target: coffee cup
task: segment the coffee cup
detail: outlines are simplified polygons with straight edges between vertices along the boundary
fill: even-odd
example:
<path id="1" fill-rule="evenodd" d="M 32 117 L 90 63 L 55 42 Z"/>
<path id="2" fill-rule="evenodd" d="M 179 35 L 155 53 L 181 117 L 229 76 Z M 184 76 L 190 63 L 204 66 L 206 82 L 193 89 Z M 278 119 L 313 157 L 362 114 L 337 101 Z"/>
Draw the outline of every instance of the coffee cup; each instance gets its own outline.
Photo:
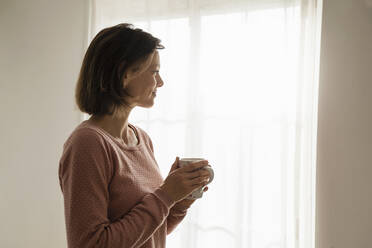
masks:
<path id="1" fill-rule="evenodd" d="M 210 177 L 208 183 L 204 186 L 201 187 L 193 191 L 186 199 L 192 199 L 194 200 L 202 197 L 204 191 L 205 186 L 213 181 L 214 176 L 214 172 L 211 166 L 209 165 L 207 165 L 202 168 L 203 169 L 208 170 L 210 174 Z M 179 161 L 179 166 L 180 168 L 189 164 L 205 160 L 204 158 L 181 158 Z"/>

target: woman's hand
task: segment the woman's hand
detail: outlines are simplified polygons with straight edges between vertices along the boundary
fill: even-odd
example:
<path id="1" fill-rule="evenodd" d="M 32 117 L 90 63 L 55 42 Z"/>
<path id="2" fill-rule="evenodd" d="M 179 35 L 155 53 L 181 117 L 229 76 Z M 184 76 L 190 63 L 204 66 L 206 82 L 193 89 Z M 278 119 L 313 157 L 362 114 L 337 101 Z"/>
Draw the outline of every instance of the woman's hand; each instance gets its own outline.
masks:
<path id="1" fill-rule="evenodd" d="M 185 198 L 176 204 L 175 205 L 177 209 L 180 209 L 185 210 L 189 208 L 195 201 L 196 200 L 193 200 Z M 169 174 L 173 171 L 179 168 L 179 157 L 176 157 L 176 159 L 174 163 L 172 165 Z M 207 191 L 208 191 L 208 186 L 207 186 L 203 189 L 203 193 Z"/>
<path id="2" fill-rule="evenodd" d="M 176 203 L 182 200 L 192 193 L 196 189 L 205 186 L 208 182 L 209 176 L 209 172 L 205 170 L 199 170 L 202 168 L 207 165 L 208 165 L 208 161 L 206 160 L 195 162 L 181 168 L 180 169 L 178 165 L 179 158 L 178 156 L 172 166 L 169 174 L 160 187 L 163 191 L 169 195 Z M 186 200 L 184 204 L 193 204 Z"/>
<path id="3" fill-rule="evenodd" d="M 190 206 L 197 200 L 195 199 L 188 199 L 186 198 L 176 203 L 173 207 L 175 209 L 179 211 L 182 211 L 183 212 L 190 208 Z M 206 186 L 203 190 L 203 192 L 206 192 L 208 190 L 208 186 Z"/>
<path id="4" fill-rule="evenodd" d="M 175 209 L 182 212 L 185 211 L 190 208 L 190 206 L 197 200 L 195 199 L 188 199 L 186 198 L 176 203 L 173 207 Z M 179 158 L 177 157 L 175 162 L 172 165 L 169 174 L 171 173 L 179 168 Z M 208 191 L 208 186 L 207 186 L 203 189 L 203 193 L 204 192 Z"/>
<path id="5" fill-rule="evenodd" d="M 177 155 L 175 162 L 173 163 L 169 172 L 168 175 L 170 174 L 177 169 L 180 168 L 179 165 L 179 158 Z"/>

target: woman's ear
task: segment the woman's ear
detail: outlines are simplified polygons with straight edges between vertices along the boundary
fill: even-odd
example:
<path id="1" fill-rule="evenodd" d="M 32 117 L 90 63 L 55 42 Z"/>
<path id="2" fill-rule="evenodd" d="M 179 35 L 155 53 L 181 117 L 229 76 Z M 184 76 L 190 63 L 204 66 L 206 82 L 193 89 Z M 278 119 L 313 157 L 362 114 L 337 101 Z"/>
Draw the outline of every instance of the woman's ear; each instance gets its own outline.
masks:
<path id="1" fill-rule="evenodd" d="M 122 61 L 118 67 L 117 71 L 118 75 L 117 74 L 118 78 L 121 78 L 122 76 L 121 74 L 125 65 L 126 65 L 126 61 L 124 61 L 126 60 Z M 123 76 L 123 80 L 125 77 Z"/>
<path id="2" fill-rule="evenodd" d="M 125 89 L 128 84 L 128 77 L 127 73 L 124 73 L 122 81 L 123 85 L 123 89 L 124 87 Z"/>
<path id="3" fill-rule="evenodd" d="M 123 87 L 126 88 L 130 80 L 131 81 L 138 73 L 134 71 L 133 72 L 133 68 L 128 68 L 124 73 L 122 81 L 123 81 Z"/>
<path id="4" fill-rule="evenodd" d="M 123 77 L 125 81 L 127 81 L 131 79 L 132 77 L 133 79 L 134 73 L 132 68 L 128 68 L 124 73 L 124 76 Z"/>
<path id="5" fill-rule="evenodd" d="M 126 68 L 125 72 L 124 73 L 123 80 L 126 81 L 130 80 L 138 76 L 147 70 L 151 64 L 153 57 L 155 53 L 154 52 L 139 60 L 130 66 Z M 125 61 L 124 61 L 121 66 L 125 64 Z"/>

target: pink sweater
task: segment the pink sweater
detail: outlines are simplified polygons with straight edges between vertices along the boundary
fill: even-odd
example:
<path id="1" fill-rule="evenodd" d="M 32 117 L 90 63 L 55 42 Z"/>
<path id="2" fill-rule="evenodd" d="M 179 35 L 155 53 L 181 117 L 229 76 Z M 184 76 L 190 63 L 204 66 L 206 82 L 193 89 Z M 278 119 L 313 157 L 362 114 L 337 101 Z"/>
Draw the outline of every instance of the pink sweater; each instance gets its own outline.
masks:
<path id="1" fill-rule="evenodd" d="M 129 124 L 136 132 L 139 139 L 139 145 L 131 147 L 121 144 L 106 131 L 93 125 L 87 120 L 78 125 L 65 142 L 59 165 L 59 181 L 64 199 L 64 208 L 67 240 L 69 248 L 91 248 L 95 247 L 104 248 L 130 248 L 134 247 L 149 248 L 164 248 L 166 244 L 166 237 L 181 221 L 185 216 L 188 210 L 178 208 L 168 195 L 163 191 L 159 187 L 163 181 L 159 168 L 154 156 L 153 146 L 150 138 L 146 132 L 140 128 Z"/>

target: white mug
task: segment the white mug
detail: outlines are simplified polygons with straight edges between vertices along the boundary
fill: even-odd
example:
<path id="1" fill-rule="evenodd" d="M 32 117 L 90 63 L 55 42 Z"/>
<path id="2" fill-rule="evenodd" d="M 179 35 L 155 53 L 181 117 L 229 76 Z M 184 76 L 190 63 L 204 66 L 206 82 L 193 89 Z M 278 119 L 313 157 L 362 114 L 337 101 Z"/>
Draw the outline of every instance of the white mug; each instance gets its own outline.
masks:
<path id="1" fill-rule="evenodd" d="M 214 176 L 214 172 L 211 166 L 209 165 L 205 166 L 202 169 L 208 170 L 210 174 L 210 176 L 209 180 L 206 185 L 199 188 L 193 191 L 186 199 L 197 199 L 202 197 L 205 186 L 213 181 Z M 183 158 L 179 160 L 179 166 L 180 168 L 187 165 L 191 163 L 194 163 L 199 161 L 206 160 L 202 158 Z"/>

